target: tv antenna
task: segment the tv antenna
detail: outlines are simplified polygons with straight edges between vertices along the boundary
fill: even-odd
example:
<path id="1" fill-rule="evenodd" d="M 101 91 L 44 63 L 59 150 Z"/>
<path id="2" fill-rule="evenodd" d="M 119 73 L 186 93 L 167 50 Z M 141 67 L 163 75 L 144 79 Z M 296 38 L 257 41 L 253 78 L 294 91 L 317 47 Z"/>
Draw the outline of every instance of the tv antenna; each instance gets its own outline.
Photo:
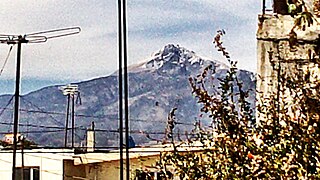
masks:
<path id="1" fill-rule="evenodd" d="M 74 148 L 74 137 L 75 121 L 74 116 L 75 118 L 75 100 L 80 100 L 80 104 L 81 106 L 81 101 L 80 92 L 78 88 L 78 85 L 74 84 L 70 84 L 63 86 L 59 87 L 59 88 L 63 93 L 64 96 L 67 96 L 67 107 L 66 114 L 65 133 L 65 140 L 64 145 L 65 149 L 67 147 L 68 135 L 68 130 L 70 129 L 68 125 L 69 119 L 70 100 L 72 100 L 71 109 L 71 123 L 72 129 L 71 127 L 72 133 L 72 148 Z M 77 96 L 77 99 L 75 99 L 75 96 Z"/>
<path id="2" fill-rule="evenodd" d="M 0 43 L 4 44 L 13 45 L 18 45 L 17 52 L 16 72 L 15 85 L 15 89 L 14 116 L 14 125 L 13 130 L 14 136 L 13 147 L 13 151 L 12 174 L 12 180 L 16 180 L 16 159 L 17 141 L 17 137 L 19 117 L 19 106 L 20 88 L 21 54 L 21 45 L 24 43 L 43 43 L 50 39 L 62 37 L 77 34 L 81 32 L 81 28 L 79 27 L 71 27 L 67 28 L 64 28 L 51 30 L 43 31 L 21 35 L 16 35 L 0 34 Z"/>

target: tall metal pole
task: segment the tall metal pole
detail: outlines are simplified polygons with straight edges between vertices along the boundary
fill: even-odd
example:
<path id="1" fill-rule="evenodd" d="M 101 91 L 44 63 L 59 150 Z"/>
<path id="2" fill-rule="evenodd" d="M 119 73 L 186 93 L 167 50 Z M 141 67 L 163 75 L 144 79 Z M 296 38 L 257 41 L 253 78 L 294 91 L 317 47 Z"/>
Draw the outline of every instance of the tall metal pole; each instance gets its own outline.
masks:
<path id="1" fill-rule="evenodd" d="M 18 126 L 19 114 L 19 107 L 20 89 L 20 80 L 21 56 L 21 44 L 25 42 L 26 40 L 21 36 L 19 36 L 19 39 L 17 43 L 18 45 L 17 54 L 16 73 L 15 93 L 14 114 L 14 125 L 13 130 L 14 134 L 13 145 L 13 154 L 12 173 L 12 180 L 16 180 L 16 159 L 17 141 Z"/>
<path id="2" fill-rule="evenodd" d="M 266 1 L 264 0 L 261 2 L 263 3 L 262 6 L 262 14 L 265 15 L 266 7 Z"/>
<path id="3" fill-rule="evenodd" d="M 120 159 L 120 168 L 119 170 L 120 180 L 123 180 L 123 168 L 124 170 L 123 163 L 123 106 L 122 101 L 123 97 L 122 94 L 123 90 L 122 83 L 122 59 L 122 17 L 122 0 L 118 0 L 118 48 L 119 52 L 118 56 L 119 56 L 118 62 L 119 66 L 118 77 L 119 89 L 118 94 L 119 92 L 119 135 Z"/>
<path id="4" fill-rule="evenodd" d="M 71 116 L 72 120 L 71 118 L 72 123 L 71 121 L 72 125 L 72 148 L 74 148 L 74 131 L 75 125 L 74 114 L 75 116 L 74 110 L 75 106 L 74 108 L 75 104 L 74 100 L 75 102 L 74 93 L 71 98 L 72 98 Z"/>
<path id="5" fill-rule="evenodd" d="M 66 116 L 65 131 L 65 141 L 64 146 L 66 149 L 67 145 L 67 143 L 68 139 L 67 141 L 68 137 L 68 127 L 69 115 L 70 101 L 70 94 L 68 94 L 67 97 L 67 105 Z"/>
<path id="6" fill-rule="evenodd" d="M 128 101 L 129 97 L 128 92 L 128 71 L 127 69 L 128 65 L 127 60 L 128 62 L 127 47 L 127 29 L 126 10 L 126 0 L 123 0 L 123 32 L 124 52 L 124 93 L 124 97 L 125 113 L 124 111 L 125 117 L 125 130 L 126 150 L 126 179 L 129 180 L 130 178 L 130 166 L 129 147 L 129 108 Z"/>
<path id="7" fill-rule="evenodd" d="M 21 179 L 24 180 L 24 138 L 22 135 L 21 142 L 21 163 L 22 169 L 21 167 L 22 170 Z"/>

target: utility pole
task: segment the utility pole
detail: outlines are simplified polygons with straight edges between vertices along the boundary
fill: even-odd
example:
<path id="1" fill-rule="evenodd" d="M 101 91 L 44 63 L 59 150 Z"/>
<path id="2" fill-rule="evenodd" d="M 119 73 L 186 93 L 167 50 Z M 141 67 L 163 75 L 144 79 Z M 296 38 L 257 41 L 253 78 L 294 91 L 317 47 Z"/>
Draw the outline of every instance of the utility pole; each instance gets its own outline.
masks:
<path id="1" fill-rule="evenodd" d="M 263 0 L 262 3 L 263 4 L 262 7 L 262 14 L 265 15 L 266 9 L 266 0 Z"/>
<path id="2" fill-rule="evenodd" d="M 125 131 L 126 153 L 126 179 L 130 179 L 130 169 L 129 144 L 129 105 L 128 101 L 129 97 L 128 92 L 128 73 L 127 68 L 128 64 L 127 62 L 128 58 L 127 51 L 127 23 L 126 16 L 127 18 L 126 11 L 126 0 L 118 0 L 118 23 L 119 33 L 118 31 L 119 36 L 118 41 L 119 39 L 119 118 L 120 148 L 120 180 L 123 180 L 123 168 L 124 170 L 123 163 L 123 114 L 125 121 Z M 123 110 L 123 102 L 122 95 L 124 92 L 124 113 Z M 124 89 L 123 89 L 122 83 L 124 83 Z M 122 75 L 122 69 L 124 70 Z M 123 65 L 122 63 L 123 60 Z"/>
<path id="3" fill-rule="evenodd" d="M 123 81 L 122 75 L 123 77 L 122 70 L 123 66 L 122 64 L 123 46 L 122 29 L 123 31 L 122 24 L 122 0 L 118 0 L 118 51 L 119 49 L 118 56 L 118 63 L 119 67 L 118 74 L 118 84 L 119 88 L 118 91 L 119 99 L 118 97 L 119 105 L 119 113 L 118 111 L 119 117 L 119 144 L 120 158 L 119 156 L 120 162 L 120 167 L 119 172 L 120 176 L 119 178 L 120 180 L 124 180 L 124 176 L 123 152 L 123 83 L 122 85 Z"/>
<path id="4" fill-rule="evenodd" d="M 14 133 L 13 142 L 13 152 L 12 173 L 12 180 L 16 180 L 16 161 L 17 139 L 18 130 L 19 116 L 19 109 L 20 87 L 21 64 L 21 47 L 22 43 L 43 43 L 47 41 L 49 39 L 61 37 L 80 33 L 81 29 L 78 27 L 73 27 L 69 28 L 57 29 L 54 30 L 44 31 L 22 35 L 0 35 L 0 43 L 11 45 L 17 45 L 17 58 L 16 67 L 15 90 L 15 95 L 14 112 L 14 116 L 13 135 Z"/>
<path id="5" fill-rule="evenodd" d="M 123 0 L 123 42 L 124 40 L 123 47 L 124 47 L 123 51 L 124 57 L 123 55 L 124 67 L 124 99 L 125 111 L 124 110 L 125 117 L 125 128 L 126 154 L 126 179 L 129 180 L 130 178 L 130 166 L 129 147 L 129 88 L 128 83 L 129 85 L 128 72 L 128 63 L 127 44 L 127 24 L 126 5 L 126 0 Z"/>
<path id="6" fill-rule="evenodd" d="M 15 93 L 14 114 L 14 125 L 13 129 L 14 135 L 13 158 L 13 164 L 12 168 L 13 170 L 12 179 L 15 180 L 16 160 L 17 141 L 18 124 L 19 118 L 19 107 L 20 89 L 20 84 L 21 66 L 21 44 L 23 43 L 27 43 L 27 41 L 24 37 L 20 36 L 18 36 L 18 40 L 17 44 L 18 44 L 17 54 L 16 73 Z"/>

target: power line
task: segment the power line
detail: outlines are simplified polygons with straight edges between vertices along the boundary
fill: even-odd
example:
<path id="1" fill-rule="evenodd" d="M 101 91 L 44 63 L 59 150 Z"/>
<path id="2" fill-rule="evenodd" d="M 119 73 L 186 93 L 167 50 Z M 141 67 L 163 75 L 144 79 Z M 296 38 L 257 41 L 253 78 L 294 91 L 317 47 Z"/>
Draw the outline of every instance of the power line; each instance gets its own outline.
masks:
<path id="1" fill-rule="evenodd" d="M 36 108 L 41 112 L 44 112 L 45 114 L 44 110 L 43 110 L 39 107 L 32 103 L 31 101 L 27 100 L 26 99 L 21 97 L 22 100 L 30 104 Z M 61 122 L 58 122 L 60 121 L 54 118 L 54 117 L 49 114 L 49 117 L 53 120 L 60 125 L 64 126 L 63 125 Z"/>
<path id="2" fill-rule="evenodd" d="M 31 131 L 26 132 L 28 133 L 33 134 L 40 133 L 44 133 L 61 132 L 64 128 L 65 127 L 49 126 L 29 124 L 24 124 L 18 123 L 19 126 L 33 127 L 38 128 L 43 128 L 50 129 L 54 128 L 55 129 L 60 129 L 58 130 L 53 130 Z M 129 132 L 133 134 L 139 134 L 144 135 L 148 138 L 150 134 L 155 135 L 163 135 L 166 133 L 162 132 L 150 132 L 139 130 L 133 130 Z M 98 129 L 97 129 L 96 131 L 98 132 L 111 133 L 120 133 L 119 130 Z M 25 99 L 22 99 L 26 102 L 40 110 L 38 112 L 49 114 L 43 110 L 29 101 Z M 2 111 L 0 115 L 0 116 L 11 102 L 14 96 L 12 96 L 5 107 Z M 87 129 L 80 126 L 81 127 L 77 127 L 74 129 L 81 130 L 87 130 Z M 13 125 L 13 123 L 10 123 L 0 122 L 0 124 L 7 125 Z M 49 116 L 57 122 L 60 122 L 54 118 L 52 115 Z M 0 134 L 6 134 L 10 132 L 8 132 L 0 132 Z M 91 117 L 93 116 L 85 115 L 83 116 Z M 77 137 L 81 139 L 81 137 L 77 134 L 75 135 L 79 136 Z M 25 132 L 21 132 L 20 130 L 20 133 L 25 133 Z M 183 123 L 177 123 L 180 124 L 185 124 Z M 137 120 L 140 121 L 144 121 L 142 120 Z M 25 110 L 28 111 L 30 110 Z M 192 125 L 194 124 L 189 124 Z"/>
<path id="3" fill-rule="evenodd" d="M 60 132 L 64 130 L 50 130 L 52 131 L 47 130 L 45 131 L 21 131 L 18 133 L 24 134 L 22 133 L 36 134 L 43 133 L 47 133 Z M 0 134 L 3 134 L 1 135 L 6 134 L 11 133 L 9 132 L 0 132 Z"/>
<path id="4" fill-rule="evenodd" d="M 60 131 L 64 130 L 64 127 L 50 126 L 39 125 L 31 124 L 23 124 L 19 123 L 19 126 L 31 127 L 38 128 L 55 129 L 57 129 L 54 131 Z M 137 134 L 145 134 L 162 135 L 166 133 L 164 132 L 158 131 L 152 131 L 134 130 L 129 130 L 130 133 Z M 103 132 L 116 133 L 120 133 L 120 130 L 116 129 L 95 129 L 96 132 Z M 78 130 L 84 131 L 88 130 L 82 126 L 77 126 L 79 127 L 75 127 L 75 130 Z M 10 123 L 0 122 L 0 124 L 5 125 L 13 125 L 13 123 Z M 40 132 L 53 132 L 54 130 L 47 131 L 43 130 L 44 131 L 36 131 L 37 133 Z M 0 134 L 7 134 L 11 132 L 1 132 L 0 130 Z M 20 131 L 19 133 L 26 133 L 21 131 Z M 26 132 L 30 133 L 27 131 L 26 131 Z M 32 131 L 29 132 L 32 133 Z"/>
<path id="5" fill-rule="evenodd" d="M 46 126 L 36 125 L 28 124 L 30 125 L 23 124 L 22 126 L 32 127 L 39 128 L 55 129 L 57 130 L 45 130 L 39 131 L 19 131 L 19 133 L 31 133 L 50 132 L 56 132 L 63 131 L 64 129 L 64 127 L 54 127 Z M 165 135 L 165 132 L 153 132 L 149 131 L 135 130 L 130 130 L 129 132 L 133 134 L 138 134 L 145 135 L 143 134 L 161 135 Z M 116 129 L 95 129 L 96 132 L 100 132 L 115 133 L 119 133 L 120 131 Z M 75 127 L 76 130 L 80 130 L 85 131 L 88 130 L 82 127 Z M 13 123 L 0 123 L 0 124 L 7 125 L 13 125 Z M 7 134 L 11 132 L 1 132 L 0 130 L 0 134 Z M 21 125 L 20 123 L 19 125 Z M 79 137 L 80 139 L 80 136 Z"/>
<path id="6" fill-rule="evenodd" d="M 20 123 L 17 125 L 27 127 L 41 128 L 52 129 L 58 129 L 55 131 L 60 131 L 64 130 L 65 127 L 60 126 L 50 126 L 31 124 L 26 124 Z M 135 134 L 147 134 L 158 135 L 162 135 L 166 133 L 164 132 L 145 131 L 141 130 L 131 130 L 128 132 Z M 116 129 L 95 129 L 96 132 L 100 132 L 115 133 L 120 133 L 120 130 Z M 82 126 L 77 126 L 79 127 L 75 127 L 75 130 L 80 130 L 85 131 L 88 129 Z M 0 122 L 1 125 L 13 125 L 13 123 Z M 35 131 L 35 133 L 44 132 L 56 132 L 52 130 L 50 131 Z M 6 134 L 11 132 L 0 132 L 0 134 Z M 20 131 L 19 133 L 25 133 Z M 27 133 L 32 133 L 32 131 L 31 131 Z M 81 137 L 79 136 L 78 136 L 79 138 Z"/>
<path id="7" fill-rule="evenodd" d="M 42 154 L 46 153 L 46 154 L 50 153 L 59 155 L 63 156 L 67 156 L 62 154 L 75 154 L 72 148 L 54 147 L 33 147 L 32 150 L 35 150 L 40 149 L 45 150 L 47 149 L 51 151 L 28 151 L 24 153 L 27 154 Z M 168 144 L 163 146 L 149 147 L 151 146 L 145 147 L 141 146 L 143 147 L 130 148 L 130 153 L 158 153 L 172 151 L 174 150 L 166 150 L 166 148 L 170 148 L 170 144 Z M 119 146 L 107 146 L 101 147 L 103 146 L 99 147 L 95 147 L 96 151 L 91 152 L 87 152 L 84 154 L 94 154 L 98 153 L 105 154 L 116 154 L 120 152 L 118 150 Z M 179 146 L 177 147 L 184 148 L 202 148 L 197 151 L 204 151 L 204 149 L 212 149 L 209 147 L 207 147 L 203 145 L 188 145 L 186 146 Z M 0 154 L 13 153 L 9 150 L 0 150 Z M 179 152 L 190 152 L 190 150 L 179 150 Z M 87 159 L 96 160 L 98 159 L 94 158 L 86 157 L 88 158 Z M 52 151 L 52 149 L 56 149 L 58 151 Z M 40 157 L 47 158 L 49 157 L 42 156 Z M 86 147 L 78 147 L 81 148 L 88 148 Z M 71 150 L 69 151 L 64 151 L 66 150 Z M 59 153 L 63 153 L 61 154 L 57 154 Z"/>
<path id="8" fill-rule="evenodd" d="M 104 119 L 106 118 L 112 120 L 118 120 L 115 115 L 98 115 L 100 116 L 93 115 L 75 114 L 76 117 L 92 118 L 99 119 Z M 20 111 L 30 113 L 41 113 L 45 114 L 60 115 L 65 115 L 65 113 L 52 111 L 35 110 L 21 109 L 20 110 Z M 137 121 L 155 123 L 155 122 L 162 123 L 167 123 L 164 121 L 151 120 L 141 119 L 137 119 L 135 118 L 131 119 L 130 117 L 130 121 Z M 177 124 L 194 125 L 190 123 L 189 123 L 177 122 Z M 2 108 L 4 107 L 0 108 L 0 109 L 4 109 L 13 110 L 12 108 Z"/>
<path id="9" fill-rule="evenodd" d="M 11 52 L 13 48 L 13 45 L 11 45 L 9 49 L 9 51 L 6 57 L 3 65 L 0 71 L 0 76 L 1 76 L 5 67 L 10 56 Z"/>
<path id="10" fill-rule="evenodd" d="M 11 103 L 14 97 L 15 96 L 11 96 L 10 100 L 8 102 L 5 107 L 5 108 L 2 109 L 0 113 L 0 116 L 3 114 L 6 109 Z"/>
<path id="11" fill-rule="evenodd" d="M 18 126 L 30 127 L 41 128 L 56 129 L 64 129 L 64 127 L 54 126 L 47 126 L 36 124 L 38 125 L 32 124 L 26 124 L 18 123 Z M 1 125 L 9 125 L 7 126 L 11 125 L 10 126 L 14 124 L 15 123 L 10 123 L 0 122 Z"/>
<path id="12" fill-rule="evenodd" d="M 19 111 L 30 113 L 41 113 L 51 115 L 64 115 L 66 114 L 62 112 L 50 111 L 46 111 L 36 105 L 30 101 L 25 99 L 23 96 L 20 96 L 22 100 L 28 103 L 32 106 L 39 110 L 32 110 L 24 109 L 20 108 Z M 75 115 L 76 117 L 93 118 L 98 119 L 102 119 L 106 118 L 112 120 L 118 120 L 118 116 L 113 114 L 105 115 L 98 115 L 100 116 L 94 115 L 76 114 Z M 143 119 L 130 118 L 130 121 L 142 122 L 159 123 L 166 123 L 166 121 L 149 120 Z M 11 108 L 7 108 L 7 107 L 11 102 L 10 100 L 7 105 L 3 108 L 4 107 L 0 107 L 2 110 L 0 113 L 0 117 L 2 113 L 1 112 L 5 110 L 14 110 Z M 52 116 L 50 116 L 54 121 L 60 125 L 64 125 L 61 122 Z M 177 122 L 177 124 L 190 125 L 195 125 L 192 123 Z M 14 97 L 13 95 L 12 98 Z"/>
<path id="13" fill-rule="evenodd" d="M 76 114 L 75 113 L 75 117 L 91 118 L 98 119 L 102 119 L 117 120 L 118 122 L 118 118 L 117 116 L 112 114 L 108 115 L 100 115 L 98 116 L 94 115 Z M 59 115 L 65 115 L 65 113 L 61 112 L 51 111 L 37 110 L 19 109 L 21 112 L 34 113 L 44 114 Z M 130 117 L 130 121 L 140 122 L 155 123 L 166 123 L 165 121 L 153 120 L 139 119 L 133 118 L 131 119 Z M 177 122 L 177 124 L 188 125 L 192 126 L 195 124 L 191 123 Z M 6 108 L 0 107 L 0 109 L 10 110 L 14 110 L 11 108 Z M 61 123 L 60 124 L 61 126 Z"/>

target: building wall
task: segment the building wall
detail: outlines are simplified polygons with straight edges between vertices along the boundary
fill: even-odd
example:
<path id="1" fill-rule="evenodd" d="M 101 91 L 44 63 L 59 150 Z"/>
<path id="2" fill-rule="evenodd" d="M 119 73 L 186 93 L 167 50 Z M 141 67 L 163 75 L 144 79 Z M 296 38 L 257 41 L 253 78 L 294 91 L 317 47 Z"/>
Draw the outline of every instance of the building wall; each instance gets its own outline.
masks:
<path id="1" fill-rule="evenodd" d="M 117 161 L 102 162 L 98 163 L 86 164 L 86 178 L 90 179 L 101 180 L 118 180 L 120 176 L 120 165 L 119 160 L 115 160 Z M 130 167 L 131 173 L 133 173 L 135 169 L 136 169 L 140 168 L 144 170 L 146 169 L 153 170 L 155 169 L 151 168 L 156 162 L 159 158 L 159 156 L 151 156 L 147 157 L 144 157 L 132 159 L 130 159 Z M 124 178 L 126 175 L 126 168 L 124 171 Z M 125 163 L 124 165 L 124 169 L 126 167 Z"/>
<path id="2" fill-rule="evenodd" d="M 86 174 L 85 165 L 74 165 L 74 161 L 72 160 L 63 160 L 63 180 L 70 180 L 86 178 Z"/>
<path id="3" fill-rule="evenodd" d="M 307 27 L 305 31 L 300 30 L 296 28 L 295 29 L 297 40 L 296 44 L 293 49 L 289 43 L 292 39 L 293 35 L 291 31 L 294 26 L 294 18 L 289 15 L 270 15 L 266 14 L 259 16 L 259 24 L 257 34 L 257 55 L 258 61 L 257 66 L 257 71 L 258 75 L 257 80 L 257 93 L 258 101 L 263 97 L 270 95 L 271 92 L 276 92 L 278 88 L 277 86 L 278 82 L 278 70 L 280 65 L 282 73 L 284 72 L 288 74 L 293 73 L 300 73 L 295 69 L 301 69 L 302 73 L 306 66 L 313 68 L 318 69 L 317 65 L 311 62 L 310 57 L 319 58 L 315 49 L 317 40 L 319 39 L 320 27 L 315 21 L 313 26 Z M 283 94 L 279 96 L 286 96 Z M 316 19 L 320 22 L 319 18 Z"/>
<path id="4" fill-rule="evenodd" d="M 265 93 L 267 89 L 268 91 L 268 84 L 271 80 L 275 80 L 277 75 L 272 66 L 270 62 L 270 59 L 274 61 L 289 61 L 291 60 L 293 62 L 287 62 L 283 63 L 284 67 L 287 63 L 287 65 L 292 66 L 294 61 L 298 59 L 308 59 L 308 51 L 309 49 L 313 50 L 314 49 L 313 45 L 308 44 L 298 45 L 295 51 L 291 51 L 289 44 L 290 31 L 294 25 L 294 20 L 291 16 L 287 15 L 279 15 L 275 16 L 271 15 L 261 15 L 258 19 L 263 19 L 259 23 L 257 34 L 257 55 L 258 59 L 257 68 L 258 74 L 262 77 L 257 79 L 259 80 L 257 86 L 258 90 L 263 90 Z M 296 31 L 297 33 L 298 40 L 312 41 L 317 39 L 320 32 L 319 26 L 313 26 L 304 31 Z M 269 52 L 273 52 L 271 58 Z M 270 89 L 275 87 L 269 87 Z"/>
<path id="5" fill-rule="evenodd" d="M 58 157 L 51 153 L 25 153 L 24 156 L 24 166 L 39 166 L 40 168 L 40 178 L 41 180 L 52 179 L 62 179 L 63 173 L 62 159 Z M 12 152 L 8 152 L 6 153 L 0 152 L 0 179 L 8 180 L 11 179 L 12 175 Z M 22 164 L 21 153 L 17 153 L 16 160 L 16 167 L 21 167 Z"/>

